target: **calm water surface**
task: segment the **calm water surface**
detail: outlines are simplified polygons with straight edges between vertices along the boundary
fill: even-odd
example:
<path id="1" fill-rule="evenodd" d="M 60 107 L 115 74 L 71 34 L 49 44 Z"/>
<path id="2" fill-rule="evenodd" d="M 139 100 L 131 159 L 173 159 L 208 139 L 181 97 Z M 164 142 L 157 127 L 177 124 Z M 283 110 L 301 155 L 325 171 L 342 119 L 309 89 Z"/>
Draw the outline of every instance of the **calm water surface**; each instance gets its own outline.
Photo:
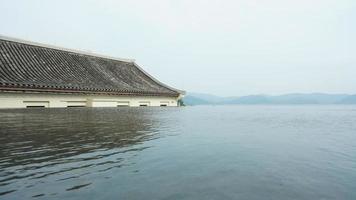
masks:
<path id="1" fill-rule="evenodd" d="M 141 108 L 95 109 L 87 108 L 53 109 L 0 110 L 0 199 L 8 200 L 41 199 L 77 199 L 81 200 L 94 199 L 202 199 L 284 199 L 356 199 L 356 106 L 200 106 L 180 108 Z"/>

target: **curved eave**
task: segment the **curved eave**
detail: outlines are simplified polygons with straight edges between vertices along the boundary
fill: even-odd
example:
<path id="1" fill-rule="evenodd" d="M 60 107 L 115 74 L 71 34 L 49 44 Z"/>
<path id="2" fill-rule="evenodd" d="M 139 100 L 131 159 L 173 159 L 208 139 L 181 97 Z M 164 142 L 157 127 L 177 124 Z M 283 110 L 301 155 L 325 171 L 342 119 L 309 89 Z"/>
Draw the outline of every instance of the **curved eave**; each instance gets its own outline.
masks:
<path id="1" fill-rule="evenodd" d="M 169 86 L 161 82 L 152 76 L 142 68 L 135 62 L 133 62 L 134 66 L 138 68 L 141 71 L 148 77 L 154 81 L 158 84 L 168 89 L 181 95 L 185 95 L 186 93 L 186 91 L 180 90 L 177 89 Z"/>

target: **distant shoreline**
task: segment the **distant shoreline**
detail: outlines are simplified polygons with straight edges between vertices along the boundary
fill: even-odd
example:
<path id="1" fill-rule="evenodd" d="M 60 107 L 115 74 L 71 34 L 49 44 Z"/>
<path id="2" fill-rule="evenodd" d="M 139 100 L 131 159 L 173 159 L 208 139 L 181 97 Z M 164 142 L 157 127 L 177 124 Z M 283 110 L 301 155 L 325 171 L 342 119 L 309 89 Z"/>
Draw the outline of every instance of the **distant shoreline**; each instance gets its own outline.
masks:
<path id="1" fill-rule="evenodd" d="M 253 95 L 237 97 L 221 97 L 213 95 L 208 94 L 196 93 L 188 93 L 186 97 L 183 100 L 186 105 L 356 105 L 356 95 L 342 94 L 326 94 L 322 93 L 298 94 L 290 94 L 271 96 L 273 95 Z"/>

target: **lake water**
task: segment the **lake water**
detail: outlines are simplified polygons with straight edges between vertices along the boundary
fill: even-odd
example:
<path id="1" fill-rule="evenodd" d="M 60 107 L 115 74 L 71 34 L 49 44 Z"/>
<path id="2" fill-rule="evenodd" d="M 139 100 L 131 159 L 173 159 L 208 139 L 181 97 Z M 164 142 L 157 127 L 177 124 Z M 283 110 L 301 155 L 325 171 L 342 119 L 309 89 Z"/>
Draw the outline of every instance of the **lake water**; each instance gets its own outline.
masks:
<path id="1" fill-rule="evenodd" d="M 193 199 L 198 200 L 219 199 L 271 199 L 275 200 L 300 199 L 356 199 L 356 106 L 198 106 L 178 108 L 113 108 L 105 109 L 83 108 L 55 109 L 0 110 L 0 199 L 5 200 L 44 199 L 77 199 L 81 200 L 118 199 Z"/>

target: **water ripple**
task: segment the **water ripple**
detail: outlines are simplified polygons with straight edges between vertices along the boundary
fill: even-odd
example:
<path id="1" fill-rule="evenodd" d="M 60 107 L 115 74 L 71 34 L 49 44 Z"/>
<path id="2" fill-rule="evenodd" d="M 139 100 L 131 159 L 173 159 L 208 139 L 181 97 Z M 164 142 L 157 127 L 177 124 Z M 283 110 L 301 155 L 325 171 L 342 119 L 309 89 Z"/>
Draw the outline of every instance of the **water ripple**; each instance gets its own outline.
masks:
<path id="1" fill-rule="evenodd" d="M 77 185 L 67 189 L 65 190 L 68 191 L 77 190 L 81 188 L 86 187 L 92 184 L 93 183 L 86 183 L 88 184 Z"/>
<path id="2" fill-rule="evenodd" d="M 174 198 L 207 199 L 356 199 L 355 185 L 356 175 L 356 133 L 356 113 L 352 107 L 304 106 L 216 106 L 212 107 L 190 107 L 175 109 L 136 109 L 132 108 L 104 109 L 85 108 L 77 109 L 58 109 L 0 110 L 0 198 L 6 200 L 18 200 L 35 198 L 42 199 L 166 199 Z"/>
<path id="3" fill-rule="evenodd" d="M 85 180 L 92 176 L 100 175 L 103 179 L 111 178 L 111 171 L 130 164 L 126 161 L 136 153 L 151 148 L 143 145 L 145 141 L 157 139 L 157 132 L 154 128 L 154 124 L 148 113 L 144 115 L 140 114 L 138 110 L 111 110 L 99 109 L 95 111 L 83 109 L 73 109 L 69 110 L 58 109 L 56 113 L 51 110 L 14 110 L 0 113 L 1 117 L 0 141 L 3 147 L 0 151 L 0 196 L 6 196 L 21 191 L 31 194 L 32 198 L 42 197 L 49 194 L 57 194 L 57 192 L 39 193 L 34 192 L 45 184 L 56 185 L 60 184 L 64 191 L 76 191 L 93 184 L 93 182 L 75 185 L 68 188 L 67 186 L 81 180 Z M 26 186 L 18 188 L 18 184 Z M 126 112 L 125 116 L 120 112 Z M 11 199 L 16 199 L 14 195 Z"/>

